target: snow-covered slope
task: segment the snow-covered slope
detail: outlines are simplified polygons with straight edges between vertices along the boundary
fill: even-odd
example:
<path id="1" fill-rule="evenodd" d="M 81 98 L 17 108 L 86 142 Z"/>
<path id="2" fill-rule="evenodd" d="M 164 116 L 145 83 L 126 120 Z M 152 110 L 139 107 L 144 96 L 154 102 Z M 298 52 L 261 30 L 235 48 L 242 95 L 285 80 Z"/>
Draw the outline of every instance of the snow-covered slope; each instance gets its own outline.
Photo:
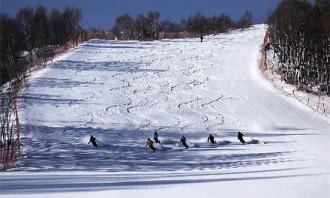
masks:
<path id="1" fill-rule="evenodd" d="M 73 50 L 38 74 L 30 80 L 32 86 L 21 95 L 21 114 L 23 121 L 23 156 L 12 171 L 1 174 L 0 197 L 20 197 L 24 195 L 31 197 L 44 197 L 44 193 L 53 192 L 46 197 L 91 197 L 144 197 L 152 194 L 158 197 L 205 197 L 206 192 L 211 197 L 227 196 L 262 197 L 330 197 L 330 160 L 327 153 L 330 149 L 330 125 L 328 121 L 284 96 L 261 77 L 258 67 L 261 46 L 266 26 L 258 25 L 248 30 L 207 37 L 203 43 L 196 39 L 168 40 L 156 42 L 117 41 L 92 40 Z M 159 133 L 161 144 L 157 144 L 158 150 L 153 153 L 144 147 L 146 140 L 156 129 Z M 241 145 L 236 138 L 237 131 L 243 131 L 249 144 Z M 99 144 L 98 149 L 92 149 L 87 143 L 91 134 L 95 136 Z M 185 135 L 191 148 L 186 150 L 178 145 L 181 135 Z M 219 144 L 211 145 L 206 142 L 209 133 L 214 135 Z"/>

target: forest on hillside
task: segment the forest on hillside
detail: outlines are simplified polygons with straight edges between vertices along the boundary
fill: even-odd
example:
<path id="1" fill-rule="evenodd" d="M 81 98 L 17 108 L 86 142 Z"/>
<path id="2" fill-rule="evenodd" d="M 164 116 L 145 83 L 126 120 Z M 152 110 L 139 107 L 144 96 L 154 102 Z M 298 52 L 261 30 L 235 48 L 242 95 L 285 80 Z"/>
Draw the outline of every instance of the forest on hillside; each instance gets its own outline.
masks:
<path id="1" fill-rule="evenodd" d="M 80 23 L 82 15 L 80 9 L 70 8 L 66 8 L 62 11 L 55 9 L 53 9 L 50 14 L 44 6 L 39 6 L 34 9 L 30 7 L 26 7 L 21 9 L 17 12 L 16 17 L 12 17 L 2 14 L 0 16 L 0 76 L 0 84 L 14 79 L 19 74 L 25 71 L 27 67 L 32 65 L 35 58 L 43 58 L 45 59 L 54 55 L 56 48 L 71 40 L 81 33 Z"/>
<path id="2" fill-rule="evenodd" d="M 302 89 L 330 95 L 330 0 L 316 0 L 313 5 L 307 1 L 295 0 L 283 0 L 269 18 L 268 20 L 271 43 L 270 47 L 274 50 L 274 55 L 278 62 L 278 70 L 286 82 L 297 86 Z"/>

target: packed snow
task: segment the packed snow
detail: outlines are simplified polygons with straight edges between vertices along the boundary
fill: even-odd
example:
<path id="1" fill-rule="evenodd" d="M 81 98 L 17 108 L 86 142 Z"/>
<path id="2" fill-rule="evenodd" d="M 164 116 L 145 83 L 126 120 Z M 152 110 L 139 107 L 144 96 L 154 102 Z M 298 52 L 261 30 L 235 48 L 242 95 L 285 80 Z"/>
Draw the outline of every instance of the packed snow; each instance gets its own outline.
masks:
<path id="1" fill-rule="evenodd" d="M 148 42 L 126 41 L 92 40 L 77 47 L 29 78 L 30 87 L 20 95 L 20 113 L 22 120 L 22 136 L 23 152 L 15 167 L 7 172 L 0 173 L 0 197 L 103 197 L 146 197 L 151 195 L 158 197 L 239 197 L 312 197 L 325 198 L 330 196 L 330 159 L 328 155 L 330 148 L 330 121 L 286 96 L 263 77 L 259 69 L 260 51 L 266 29 L 266 25 L 257 25 L 247 30 L 240 30 L 208 37 L 202 42 L 197 39 L 179 39 Z M 153 152 L 145 146 L 147 138 L 152 136 L 154 131 L 158 132 L 161 144 L 156 144 L 157 151 Z M 185 149 L 178 143 L 182 135 L 186 137 L 191 148 Z M 94 150 L 88 143 L 90 135 L 94 135 L 99 146 Z M 244 133 L 247 144 L 243 145 L 237 139 L 237 131 Z M 208 134 L 213 134 L 218 144 L 213 145 L 207 142 Z"/>

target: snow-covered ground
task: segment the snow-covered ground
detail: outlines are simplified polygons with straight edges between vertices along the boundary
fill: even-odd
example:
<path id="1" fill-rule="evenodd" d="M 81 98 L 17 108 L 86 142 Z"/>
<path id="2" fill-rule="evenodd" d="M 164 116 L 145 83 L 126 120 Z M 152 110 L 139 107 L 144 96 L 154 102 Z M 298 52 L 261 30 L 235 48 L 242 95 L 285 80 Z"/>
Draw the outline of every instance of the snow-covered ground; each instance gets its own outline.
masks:
<path id="1" fill-rule="evenodd" d="M 330 121 L 284 95 L 263 78 L 258 68 L 261 47 L 266 26 L 258 25 L 248 30 L 207 37 L 202 44 L 198 39 L 167 40 L 156 42 L 116 41 L 92 40 L 66 54 L 30 79 L 31 86 L 21 96 L 21 111 L 23 134 L 23 156 L 11 171 L 0 174 L 0 197 L 145 197 L 149 196 L 164 197 L 239 197 L 312 197 L 325 198 L 330 196 L 330 159 L 328 155 L 330 148 Z M 161 144 L 157 144 L 158 151 L 152 152 L 145 148 L 146 139 L 156 130 L 159 132 Z M 95 136 L 100 146 L 93 150 L 87 143 L 91 134 Z M 236 137 L 238 131 L 243 131 L 249 144 L 241 145 Z M 185 135 L 191 148 L 183 149 L 178 143 L 181 135 Z M 211 145 L 206 142 L 209 133 L 214 135 L 219 144 Z"/>

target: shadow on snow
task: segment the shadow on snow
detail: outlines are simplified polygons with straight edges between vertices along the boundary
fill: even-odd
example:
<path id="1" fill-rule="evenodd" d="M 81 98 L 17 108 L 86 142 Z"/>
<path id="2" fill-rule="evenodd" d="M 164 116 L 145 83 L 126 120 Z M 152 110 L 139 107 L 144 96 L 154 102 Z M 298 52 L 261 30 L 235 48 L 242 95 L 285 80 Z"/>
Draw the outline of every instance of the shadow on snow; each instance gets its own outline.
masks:
<path id="1" fill-rule="evenodd" d="M 251 150 L 246 150 L 248 145 L 241 145 L 237 142 L 223 141 L 216 145 L 211 145 L 206 142 L 205 133 L 196 133 L 186 136 L 192 149 L 184 149 L 178 144 L 182 133 L 165 132 L 161 132 L 162 144 L 157 145 L 158 151 L 153 153 L 145 147 L 146 139 L 152 135 L 152 132 L 129 130 L 124 130 L 83 127 L 52 127 L 26 124 L 22 126 L 22 134 L 26 134 L 22 137 L 23 149 L 23 154 L 14 170 L 37 171 L 66 171 L 64 170 L 87 171 L 95 170 L 102 171 L 167 171 L 209 169 L 223 169 L 243 167 L 251 167 L 269 164 L 274 164 L 293 161 L 287 156 L 294 151 L 264 152 L 258 152 Z M 90 134 L 92 134 L 97 138 L 98 148 L 94 149 L 88 144 Z M 244 152 L 240 152 L 240 150 L 245 150 Z"/>
<path id="2" fill-rule="evenodd" d="M 3 184 L 0 188 L 3 194 L 19 194 L 61 192 L 69 192 L 109 190 L 127 189 L 150 188 L 157 186 L 180 184 L 187 184 L 202 183 L 217 182 L 240 181 L 247 181 L 273 179 L 299 177 L 314 176 L 318 174 L 309 174 L 303 173 L 299 174 L 289 173 L 287 171 L 301 170 L 305 168 L 287 168 L 285 169 L 277 169 L 253 171 L 222 173 L 183 173 L 179 174 L 175 173 L 157 174 L 130 174 L 110 175 L 106 173 L 103 175 L 72 175 L 64 173 L 60 175 L 50 175 L 26 176 L 15 176 L 15 180 L 18 184 L 12 183 L 12 178 L 10 176 L 0 179 Z M 264 175 L 267 173 L 271 173 L 271 175 Z M 194 178 L 196 175 L 198 179 Z"/>
<path id="3" fill-rule="evenodd" d="M 96 62 L 79 61 L 71 60 L 60 60 L 53 64 L 53 68 L 57 69 L 66 70 L 73 70 L 77 72 L 88 71 L 100 71 L 105 72 L 103 71 L 112 72 L 125 72 L 129 73 L 146 72 L 163 72 L 167 70 L 153 69 L 149 69 L 139 68 L 143 66 L 142 63 L 132 62 L 118 61 Z"/>

